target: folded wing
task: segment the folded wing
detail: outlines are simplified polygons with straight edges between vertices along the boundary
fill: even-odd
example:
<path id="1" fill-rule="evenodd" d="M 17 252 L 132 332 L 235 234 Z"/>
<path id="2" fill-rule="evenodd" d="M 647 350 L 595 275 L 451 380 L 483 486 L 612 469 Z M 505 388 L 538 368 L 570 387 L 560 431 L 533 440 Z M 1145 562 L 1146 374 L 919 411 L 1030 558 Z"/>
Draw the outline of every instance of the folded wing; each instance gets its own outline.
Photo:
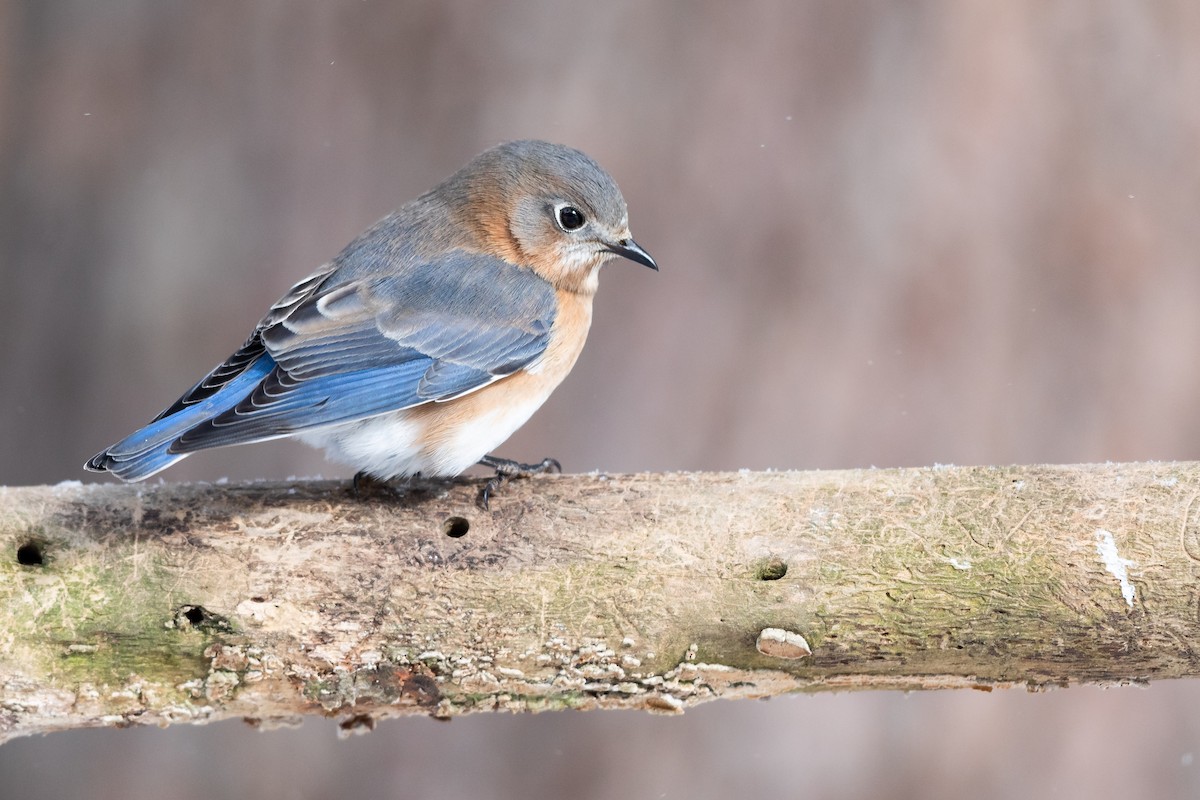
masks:
<path id="1" fill-rule="evenodd" d="M 553 287 L 530 271 L 494 257 L 454 250 L 438 260 L 415 264 L 398 272 L 339 281 L 338 269 L 319 272 L 298 284 L 275 305 L 243 346 L 146 427 L 93 458 L 87 467 L 111 472 L 129 481 L 146 477 L 195 450 L 274 438 L 430 402 L 444 401 L 481 388 L 537 361 L 547 347 L 556 307 Z"/>

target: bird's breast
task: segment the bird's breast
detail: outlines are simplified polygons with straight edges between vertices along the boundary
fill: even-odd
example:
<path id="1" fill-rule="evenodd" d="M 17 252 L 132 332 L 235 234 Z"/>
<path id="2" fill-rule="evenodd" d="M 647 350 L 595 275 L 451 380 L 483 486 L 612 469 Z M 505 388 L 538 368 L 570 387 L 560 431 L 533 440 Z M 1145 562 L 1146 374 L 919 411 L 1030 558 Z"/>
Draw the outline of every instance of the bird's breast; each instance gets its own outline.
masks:
<path id="1" fill-rule="evenodd" d="M 450 401 L 427 404 L 406 410 L 406 418 L 422 427 L 422 456 L 429 464 L 428 472 L 443 475 L 459 474 L 504 442 L 542 405 L 573 367 L 585 343 L 591 320 L 591 297 L 559 291 L 558 309 L 546 350 L 536 362 L 479 390 Z"/>

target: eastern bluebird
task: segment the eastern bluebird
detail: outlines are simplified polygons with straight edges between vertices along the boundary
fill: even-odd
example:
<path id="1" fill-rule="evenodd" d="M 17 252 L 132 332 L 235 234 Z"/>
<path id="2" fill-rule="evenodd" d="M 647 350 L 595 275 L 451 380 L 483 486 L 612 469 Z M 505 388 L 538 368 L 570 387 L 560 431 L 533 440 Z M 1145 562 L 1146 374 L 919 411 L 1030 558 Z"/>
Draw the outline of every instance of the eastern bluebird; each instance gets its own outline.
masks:
<path id="1" fill-rule="evenodd" d="M 244 345 L 146 426 L 91 458 L 86 469 L 110 472 L 126 482 L 145 479 L 197 450 L 295 435 L 371 477 L 383 480 L 414 475 L 453 477 L 477 463 L 497 469 L 497 476 L 481 494 L 482 505 L 501 477 L 558 466 L 551 458 L 531 466 L 488 456 L 539 408 L 575 364 L 589 330 L 599 268 L 616 254 L 656 270 L 654 259 L 630 237 L 626 203 L 613 179 L 589 157 L 575 149 L 539 141 L 515 141 L 487 150 L 438 186 L 379 221 L 344 248 L 330 263 L 292 287 L 264 316 Z"/>

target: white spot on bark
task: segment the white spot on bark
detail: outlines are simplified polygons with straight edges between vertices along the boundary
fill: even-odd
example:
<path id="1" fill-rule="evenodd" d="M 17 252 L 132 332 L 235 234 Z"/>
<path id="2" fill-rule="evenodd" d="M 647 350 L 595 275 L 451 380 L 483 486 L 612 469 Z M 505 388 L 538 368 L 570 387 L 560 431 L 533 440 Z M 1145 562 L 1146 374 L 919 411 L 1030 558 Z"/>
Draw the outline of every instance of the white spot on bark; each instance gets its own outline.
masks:
<path id="1" fill-rule="evenodd" d="M 757 639 L 756 646 L 757 650 L 764 655 L 786 659 L 797 659 L 809 656 L 813 653 L 805 638 L 800 634 L 782 629 L 774 628 L 765 628 L 760 633 Z"/>
<path id="2" fill-rule="evenodd" d="M 1136 596 L 1136 589 L 1130 581 L 1128 575 L 1128 568 L 1137 564 L 1119 555 L 1113 536 L 1109 531 L 1102 529 L 1097 529 L 1095 535 L 1097 551 L 1107 571 L 1119 580 L 1122 595 L 1129 607 L 1133 609 Z"/>

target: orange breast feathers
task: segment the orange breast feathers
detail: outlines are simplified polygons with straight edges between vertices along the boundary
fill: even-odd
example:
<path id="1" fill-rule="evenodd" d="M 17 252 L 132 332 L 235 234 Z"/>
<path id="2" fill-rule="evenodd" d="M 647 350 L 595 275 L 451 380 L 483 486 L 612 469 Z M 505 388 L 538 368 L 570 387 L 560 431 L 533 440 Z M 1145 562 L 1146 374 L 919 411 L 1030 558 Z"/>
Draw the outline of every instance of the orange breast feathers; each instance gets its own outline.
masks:
<path id="1" fill-rule="evenodd" d="M 418 437 L 424 459 L 439 465 L 439 472 L 457 474 L 452 468 L 462 461 L 467 463 L 459 471 L 474 463 L 480 452 L 489 452 L 509 437 L 541 406 L 572 369 L 585 343 L 592 319 L 592 296 L 558 290 L 558 310 L 546 351 L 534 364 L 481 389 L 451 401 L 425 404 L 405 411 L 406 420 L 420 426 Z"/>

